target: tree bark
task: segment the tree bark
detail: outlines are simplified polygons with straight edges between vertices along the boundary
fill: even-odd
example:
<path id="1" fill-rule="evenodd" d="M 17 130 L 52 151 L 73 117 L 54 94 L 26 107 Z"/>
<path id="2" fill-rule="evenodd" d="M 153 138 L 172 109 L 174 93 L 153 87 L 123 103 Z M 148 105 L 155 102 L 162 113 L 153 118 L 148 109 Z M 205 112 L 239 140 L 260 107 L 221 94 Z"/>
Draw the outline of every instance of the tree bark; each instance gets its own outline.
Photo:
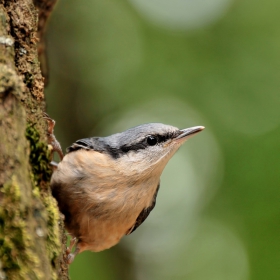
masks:
<path id="1" fill-rule="evenodd" d="M 68 267 L 65 261 L 64 256 L 66 239 L 62 221 L 55 201 L 51 195 L 49 185 L 51 170 L 49 165 L 50 153 L 47 143 L 46 129 L 48 125 L 42 117 L 45 110 L 44 87 L 44 79 L 41 73 L 38 52 L 42 55 L 44 49 L 43 36 L 47 19 L 54 5 L 55 0 L 0 0 L 0 279 L 68 279 Z"/>

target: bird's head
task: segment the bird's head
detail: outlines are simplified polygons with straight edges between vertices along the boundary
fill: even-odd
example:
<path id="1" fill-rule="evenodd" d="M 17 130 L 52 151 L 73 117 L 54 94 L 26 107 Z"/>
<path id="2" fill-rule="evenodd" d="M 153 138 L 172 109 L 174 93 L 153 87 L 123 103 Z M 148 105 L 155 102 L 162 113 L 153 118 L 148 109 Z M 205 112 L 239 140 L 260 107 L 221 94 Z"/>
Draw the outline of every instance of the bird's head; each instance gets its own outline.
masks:
<path id="1" fill-rule="evenodd" d="M 108 154 L 113 158 L 120 169 L 128 175 L 149 174 L 156 172 L 160 175 L 168 161 L 185 141 L 205 128 L 202 126 L 197 126 L 184 129 L 179 129 L 172 126 L 159 123 L 148 123 L 131 128 L 121 133 L 114 134 L 110 136 L 102 138 L 103 146 Z"/>

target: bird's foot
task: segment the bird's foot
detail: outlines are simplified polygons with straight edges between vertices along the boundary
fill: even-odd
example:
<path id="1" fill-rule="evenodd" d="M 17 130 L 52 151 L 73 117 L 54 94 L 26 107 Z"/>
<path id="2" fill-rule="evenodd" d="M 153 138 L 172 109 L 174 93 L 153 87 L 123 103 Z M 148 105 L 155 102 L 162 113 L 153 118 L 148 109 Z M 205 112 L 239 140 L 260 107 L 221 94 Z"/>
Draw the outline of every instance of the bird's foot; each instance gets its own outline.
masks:
<path id="1" fill-rule="evenodd" d="M 61 148 L 60 144 L 55 137 L 54 132 L 55 121 L 49 117 L 50 116 L 46 113 L 43 113 L 43 118 L 47 120 L 48 124 L 48 128 L 47 132 L 48 140 L 49 145 L 51 145 L 52 151 L 52 155 L 53 157 L 53 152 L 57 152 L 60 158 L 60 160 L 62 160 L 64 156 Z M 56 167 L 56 163 L 54 162 L 50 163 L 55 167 Z"/>
<path id="2" fill-rule="evenodd" d="M 73 237 L 70 241 L 69 248 L 68 246 L 66 250 L 67 258 L 67 263 L 70 264 L 72 263 L 75 257 L 79 252 L 80 251 L 79 247 L 76 246 L 76 247 L 73 253 L 71 253 L 74 246 L 77 244 L 78 240 L 76 237 Z"/>
<path id="3" fill-rule="evenodd" d="M 76 244 L 78 241 L 79 240 L 75 237 L 72 237 L 70 241 L 69 247 L 67 247 L 66 252 L 68 254 L 70 254 L 73 248 Z"/>
<path id="4" fill-rule="evenodd" d="M 74 252 L 72 253 L 67 254 L 67 263 L 70 264 L 73 262 L 75 257 L 79 252 L 80 251 L 79 248 L 76 248 Z"/>

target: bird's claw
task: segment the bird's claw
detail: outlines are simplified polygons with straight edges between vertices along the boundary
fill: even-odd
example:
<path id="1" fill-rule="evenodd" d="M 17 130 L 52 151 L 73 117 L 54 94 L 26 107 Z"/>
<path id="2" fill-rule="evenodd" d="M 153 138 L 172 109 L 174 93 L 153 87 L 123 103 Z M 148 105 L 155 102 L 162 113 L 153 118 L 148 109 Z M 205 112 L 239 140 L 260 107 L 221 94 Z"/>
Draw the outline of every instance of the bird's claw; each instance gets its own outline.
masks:
<path id="1" fill-rule="evenodd" d="M 47 135 L 48 137 L 48 142 L 52 147 L 52 154 L 54 151 L 57 152 L 60 158 L 60 160 L 62 160 L 64 156 L 61 148 L 60 144 L 55 137 L 54 132 L 55 121 L 54 120 L 50 118 L 48 114 L 44 112 L 43 115 L 43 119 L 46 119 L 48 123 Z"/>
<path id="2" fill-rule="evenodd" d="M 67 258 L 67 263 L 70 264 L 72 263 L 75 257 L 79 252 L 80 251 L 79 247 L 76 247 L 74 252 L 72 254 L 71 252 L 73 248 L 76 244 L 78 241 L 79 240 L 75 237 L 70 240 L 69 248 L 68 246 L 66 250 Z"/>

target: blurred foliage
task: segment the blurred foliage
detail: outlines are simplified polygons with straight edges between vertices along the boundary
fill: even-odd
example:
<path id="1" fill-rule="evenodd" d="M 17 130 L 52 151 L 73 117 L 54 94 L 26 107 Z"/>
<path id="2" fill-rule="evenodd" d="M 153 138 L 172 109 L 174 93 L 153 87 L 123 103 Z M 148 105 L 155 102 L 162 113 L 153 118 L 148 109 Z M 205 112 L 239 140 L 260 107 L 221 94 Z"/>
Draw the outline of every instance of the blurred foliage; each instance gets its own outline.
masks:
<path id="1" fill-rule="evenodd" d="M 153 13 L 146 14 L 150 7 L 140 8 L 136 2 L 104 0 L 80 1 L 60 0 L 50 20 L 48 34 L 48 51 L 50 74 L 50 83 L 47 90 L 48 112 L 57 122 L 56 135 L 65 148 L 77 139 L 99 134 L 110 134 L 118 130 L 147 121 L 159 121 L 179 126 L 206 125 L 206 131 L 188 142 L 170 163 L 170 168 L 164 174 L 156 208 L 147 221 L 132 235 L 125 238 L 121 245 L 101 253 L 81 253 L 70 267 L 72 280 L 107 279 L 192 279 L 201 280 L 278 279 L 280 274 L 280 174 L 279 170 L 280 74 L 280 32 L 279 1 L 270 0 L 266 2 L 249 0 L 239 1 L 212 1 L 217 13 L 212 13 L 209 20 L 195 26 L 182 21 L 180 27 L 172 25 L 168 29 L 168 20 L 153 21 Z M 210 1 L 205 11 L 203 1 L 185 0 L 196 4 L 203 10 L 202 15 L 206 16 Z M 176 9 L 167 9 L 165 13 L 176 13 Z"/>

